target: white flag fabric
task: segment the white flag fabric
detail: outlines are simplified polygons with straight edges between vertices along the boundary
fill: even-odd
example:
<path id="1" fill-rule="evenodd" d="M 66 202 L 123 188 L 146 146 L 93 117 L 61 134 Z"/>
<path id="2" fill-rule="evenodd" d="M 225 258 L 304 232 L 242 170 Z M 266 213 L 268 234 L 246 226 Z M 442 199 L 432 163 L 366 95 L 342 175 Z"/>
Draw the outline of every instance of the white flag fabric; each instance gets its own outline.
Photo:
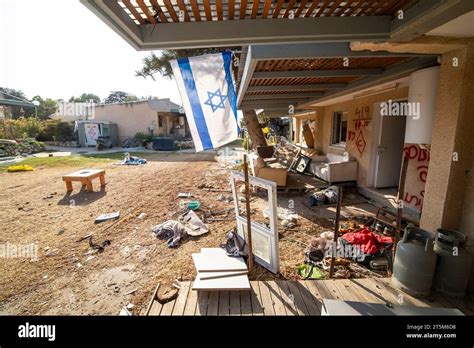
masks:
<path id="1" fill-rule="evenodd" d="M 197 152 L 222 146 L 237 139 L 239 130 L 237 117 L 236 96 L 231 66 L 232 58 L 232 52 L 223 52 L 223 53 L 184 58 L 171 61 L 174 76 L 180 93 L 190 130 Z"/>

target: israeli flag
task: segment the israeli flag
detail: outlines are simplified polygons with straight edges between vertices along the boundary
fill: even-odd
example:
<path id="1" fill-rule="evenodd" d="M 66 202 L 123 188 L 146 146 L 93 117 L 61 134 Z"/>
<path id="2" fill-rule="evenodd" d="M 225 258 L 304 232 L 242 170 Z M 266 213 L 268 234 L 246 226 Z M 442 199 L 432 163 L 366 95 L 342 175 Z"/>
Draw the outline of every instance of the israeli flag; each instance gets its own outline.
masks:
<path id="1" fill-rule="evenodd" d="M 181 97 L 195 147 L 197 152 L 222 146 L 237 139 L 239 133 L 236 100 L 236 95 L 231 67 L 232 57 L 232 52 L 223 52 L 223 53 L 184 58 L 171 61 L 173 72 Z"/>

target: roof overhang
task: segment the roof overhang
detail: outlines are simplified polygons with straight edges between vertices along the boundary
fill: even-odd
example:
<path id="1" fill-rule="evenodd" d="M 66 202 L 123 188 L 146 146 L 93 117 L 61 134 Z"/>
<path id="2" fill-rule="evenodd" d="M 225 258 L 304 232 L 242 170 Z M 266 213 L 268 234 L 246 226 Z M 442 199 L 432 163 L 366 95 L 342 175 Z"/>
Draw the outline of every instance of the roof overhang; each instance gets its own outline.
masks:
<path id="1" fill-rule="evenodd" d="M 385 41 L 409 41 L 444 23 L 474 8 L 474 0 L 398 0 L 376 1 L 355 0 L 337 1 L 265 1 L 249 0 L 213 1 L 179 0 L 172 2 L 168 0 L 79 0 L 89 9 L 137 50 L 198 48 L 199 47 L 227 47 L 250 44 L 319 42 L 331 42 L 356 40 Z M 403 9 L 403 19 L 396 16 Z"/>

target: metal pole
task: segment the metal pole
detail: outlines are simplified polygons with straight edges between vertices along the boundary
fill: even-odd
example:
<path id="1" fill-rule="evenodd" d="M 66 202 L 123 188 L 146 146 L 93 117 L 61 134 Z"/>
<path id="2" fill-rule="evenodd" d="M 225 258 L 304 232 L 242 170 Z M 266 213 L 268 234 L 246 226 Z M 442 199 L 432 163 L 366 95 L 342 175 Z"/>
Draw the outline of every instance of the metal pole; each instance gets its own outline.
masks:
<path id="1" fill-rule="evenodd" d="M 393 264 L 395 257 L 397 243 L 400 238 L 401 234 L 401 228 L 403 209 L 403 202 L 404 190 L 407 172 L 408 164 L 408 160 L 404 151 L 402 161 L 402 167 L 400 176 L 399 181 L 399 186 L 397 196 L 397 207 L 396 226 L 393 246 L 392 251 L 392 263 L 390 266 L 390 271 L 394 270 L 393 269 Z"/>
<path id="2" fill-rule="evenodd" d="M 247 156 L 248 155 L 244 154 L 244 170 L 245 186 L 246 208 L 247 230 L 247 241 L 249 249 L 248 264 L 249 272 L 251 272 L 253 268 L 253 261 L 252 242 L 251 225 L 250 202 L 250 189 L 249 178 L 248 167 Z"/>
<path id="3" fill-rule="evenodd" d="M 333 243 L 330 268 L 329 277 L 330 278 L 332 278 L 333 274 L 335 258 L 335 254 L 337 250 L 337 243 L 339 230 L 340 216 L 340 212 L 342 204 L 342 199 L 343 191 L 342 186 L 338 186 L 338 198 L 336 211 L 336 215 L 334 233 Z"/>

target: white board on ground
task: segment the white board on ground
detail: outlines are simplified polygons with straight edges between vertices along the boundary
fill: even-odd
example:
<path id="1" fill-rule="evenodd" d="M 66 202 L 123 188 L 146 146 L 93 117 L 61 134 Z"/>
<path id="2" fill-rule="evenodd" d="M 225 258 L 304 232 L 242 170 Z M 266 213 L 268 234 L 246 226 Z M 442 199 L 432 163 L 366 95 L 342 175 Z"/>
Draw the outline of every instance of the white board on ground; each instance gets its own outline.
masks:
<path id="1" fill-rule="evenodd" d="M 193 253 L 192 256 L 195 266 L 198 272 L 209 272 L 232 271 L 247 271 L 247 266 L 242 258 L 234 257 L 230 257 L 226 255 L 219 255 L 215 253 Z"/>
<path id="2" fill-rule="evenodd" d="M 201 272 L 200 274 L 200 278 L 201 280 L 210 279 L 221 278 L 237 276 L 241 275 L 245 275 L 249 272 L 245 271 L 230 271 L 226 272 Z"/>
<path id="3" fill-rule="evenodd" d="M 200 279 L 200 273 L 198 273 L 193 285 L 192 290 L 209 290 L 207 291 L 215 290 L 250 290 L 250 284 L 247 275 L 241 275 L 237 276 L 220 278 L 212 279 Z"/>

